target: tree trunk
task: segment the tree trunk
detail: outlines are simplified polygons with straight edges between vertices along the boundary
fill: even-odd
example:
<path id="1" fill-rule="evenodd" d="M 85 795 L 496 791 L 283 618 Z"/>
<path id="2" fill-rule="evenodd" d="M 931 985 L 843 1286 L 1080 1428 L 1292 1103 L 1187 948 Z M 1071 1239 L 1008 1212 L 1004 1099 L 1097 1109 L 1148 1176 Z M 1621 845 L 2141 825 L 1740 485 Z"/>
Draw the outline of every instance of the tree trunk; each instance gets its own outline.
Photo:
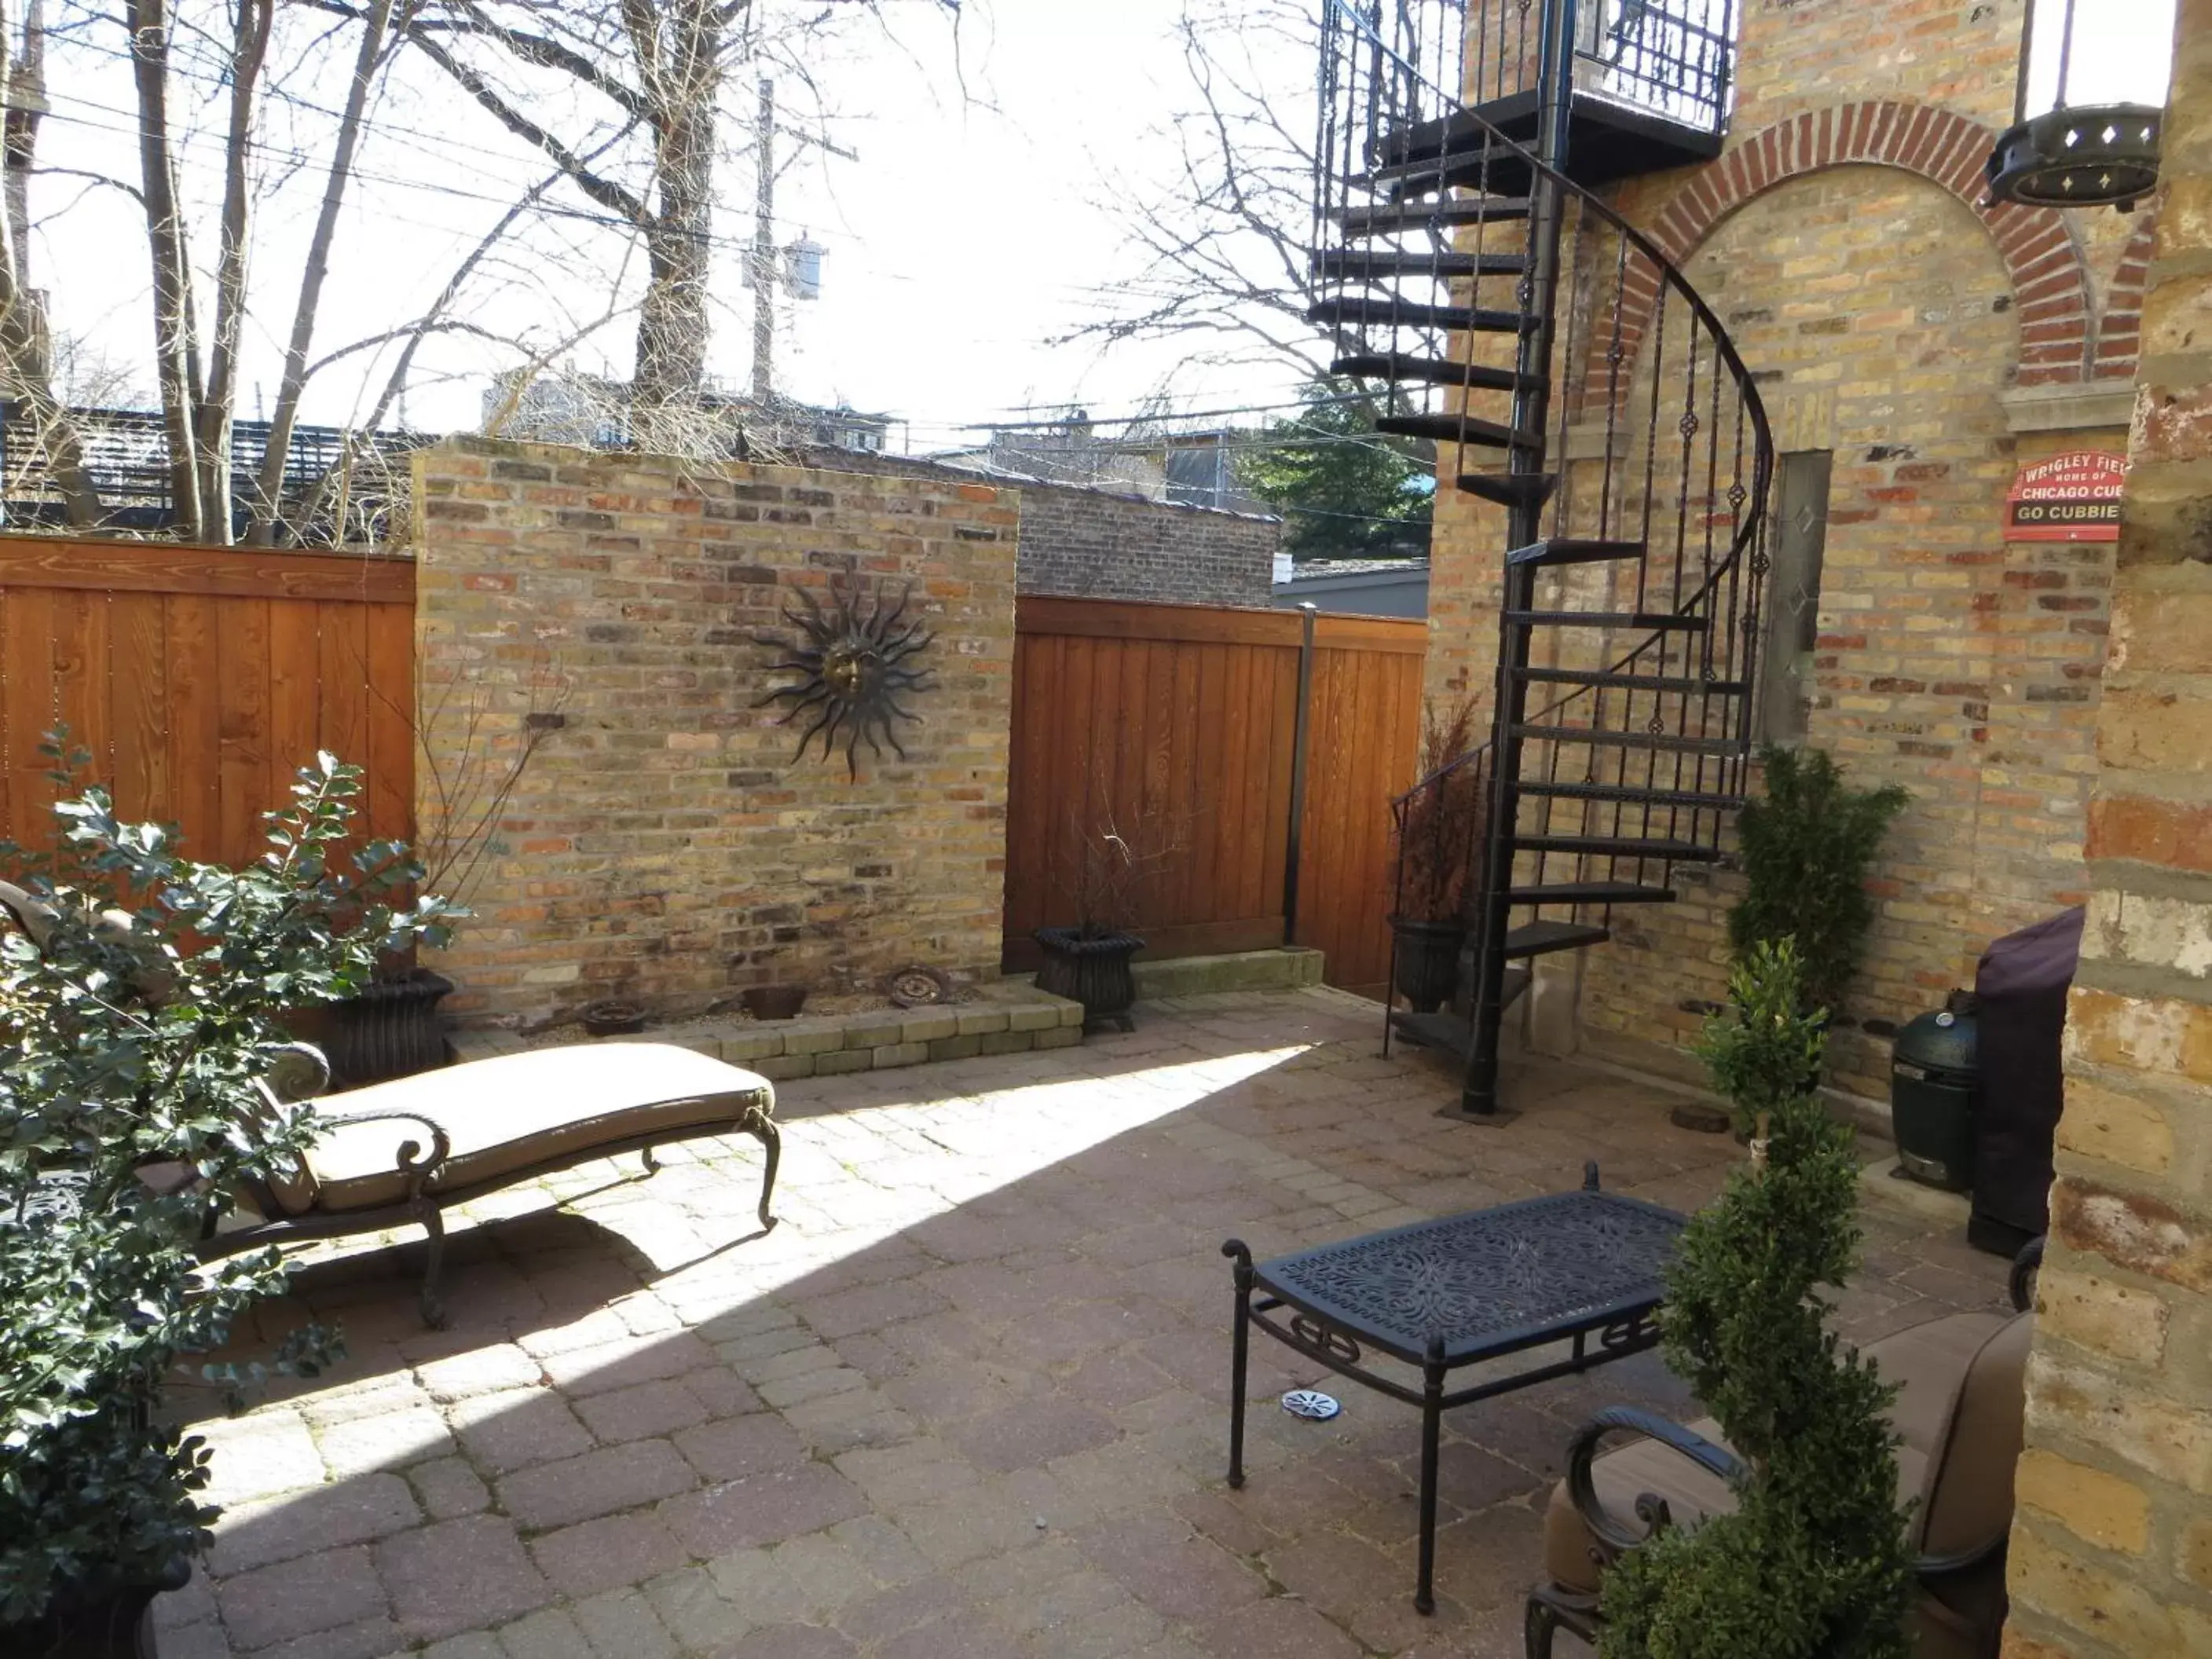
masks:
<path id="1" fill-rule="evenodd" d="M 211 526 L 219 526 L 222 543 L 234 536 L 231 459 L 240 340 L 247 300 L 250 207 L 247 152 L 252 143 L 255 103 L 271 28 L 273 0 L 240 0 L 235 11 L 216 289 L 216 309 L 204 395 L 195 410 L 195 442 L 204 514 Z"/>
<path id="2" fill-rule="evenodd" d="M 340 210 L 364 123 L 364 112 L 376 66 L 383 52 L 392 10 L 392 0 L 373 0 L 366 14 L 363 33 L 301 281 L 252 513 L 249 540 L 254 545 L 269 545 L 273 540 L 289 445 L 307 378 L 307 357 Z"/>
<path id="3" fill-rule="evenodd" d="M 24 48 L 21 62 L 10 64 L 4 5 L 0 5 L 0 83 L 7 91 L 4 140 L 6 211 L 0 218 L 0 374 L 4 374 L 6 395 L 16 402 L 34 428 L 33 443 L 44 452 L 46 471 L 61 495 L 67 520 L 73 529 L 96 529 L 104 510 L 85 465 L 81 436 L 70 413 L 61 405 L 52 389 L 50 340 L 43 307 L 30 285 L 27 258 L 28 178 L 34 165 L 40 119 L 46 107 L 43 73 L 43 23 L 37 0 L 33 0 L 24 26 Z"/>
<path id="4" fill-rule="evenodd" d="M 649 282 L 641 307 L 631 394 L 632 439 L 641 449 L 681 453 L 700 448 L 699 406 L 708 342 L 708 287 L 711 265 L 712 185 L 721 27 L 713 0 L 678 0 L 668 27 L 643 31 L 633 17 L 631 33 L 642 83 L 654 100 L 658 205 L 645 225 Z"/>
<path id="5" fill-rule="evenodd" d="M 210 527 L 204 509 L 196 449 L 196 410 L 200 391 L 190 275 L 167 118 L 169 24 L 164 0 L 125 0 L 137 101 L 142 188 L 152 271 L 157 375 L 168 446 L 173 517 L 178 528 L 191 539 L 209 540 Z"/>

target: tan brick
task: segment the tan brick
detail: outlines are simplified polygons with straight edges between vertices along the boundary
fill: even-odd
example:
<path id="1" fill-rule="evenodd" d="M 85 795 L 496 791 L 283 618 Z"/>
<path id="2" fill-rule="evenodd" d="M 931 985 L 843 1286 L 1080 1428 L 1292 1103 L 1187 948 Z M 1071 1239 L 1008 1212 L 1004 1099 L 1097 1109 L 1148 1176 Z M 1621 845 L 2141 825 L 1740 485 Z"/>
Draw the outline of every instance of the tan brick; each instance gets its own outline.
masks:
<path id="1" fill-rule="evenodd" d="M 2038 1278 L 2037 1313 L 2039 1334 L 2059 1338 L 2141 1364 L 2155 1365 L 2165 1350 L 2169 1310 L 2158 1296 L 2097 1277 L 2046 1265 Z"/>
<path id="2" fill-rule="evenodd" d="M 887 1044 L 896 1044 L 902 1040 L 903 1018 L 897 1013 L 854 1019 L 844 1025 L 842 1047 L 851 1049 L 872 1049 Z"/>
<path id="3" fill-rule="evenodd" d="M 2192 1520 L 2184 1530 L 2178 1553 L 2178 1569 L 2183 1577 L 2209 1589 L 2212 1589 L 2212 1518 Z"/>
<path id="4" fill-rule="evenodd" d="M 2198 1493 L 2212 1495 L 2212 1413 L 2158 1398 L 2146 1390 L 2140 1374 L 2123 1381 L 2083 1366 L 2069 1365 L 2040 1352 L 2031 1360 L 2028 1414 L 2031 1443 L 2045 1443 L 2050 1436 L 2061 1435 L 2111 1454 L 2146 1472 Z"/>
<path id="5" fill-rule="evenodd" d="M 975 1035 L 940 1038 L 932 1041 L 928 1045 L 931 1060 L 939 1061 L 974 1057 L 981 1052 L 981 1036 Z"/>
<path id="6" fill-rule="evenodd" d="M 1083 1042 L 1084 1033 L 1079 1025 L 1063 1025 L 1035 1033 L 1034 1046 L 1040 1050 L 1079 1046 Z"/>
<path id="7" fill-rule="evenodd" d="M 908 1012 L 900 1024 L 900 1041 L 908 1042 L 929 1042 L 958 1035 L 959 1024 L 957 1013 L 950 1008 Z"/>
<path id="8" fill-rule="evenodd" d="M 986 1033 L 981 1036 L 981 1053 L 986 1055 L 1004 1054 L 1029 1051 L 1034 1045 L 1035 1038 L 1031 1032 L 1003 1030 Z"/>
<path id="9" fill-rule="evenodd" d="M 2183 1654 L 2178 1620 L 2146 1589 L 2059 1550 L 2033 1528 L 2016 1528 L 2013 1535 L 2008 1577 L 2016 1604 L 2058 1620 L 2077 1630 L 2097 1632 L 2109 1644 L 2131 1655 Z"/>
<path id="10" fill-rule="evenodd" d="M 981 1007 L 963 1008 L 958 1012 L 959 1034 L 963 1036 L 1002 1033 L 1009 1029 L 1009 1017 L 1003 1008 Z"/>
<path id="11" fill-rule="evenodd" d="M 749 1069 L 772 1081 L 789 1080 L 815 1075 L 817 1056 L 811 1054 L 777 1054 L 762 1057 L 750 1062 Z"/>
<path id="12" fill-rule="evenodd" d="M 772 1029 L 762 1029 L 725 1036 L 720 1042 L 720 1058 L 732 1063 L 744 1064 L 781 1054 L 785 1052 L 783 1033 Z"/>
<path id="13" fill-rule="evenodd" d="M 836 1051 L 814 1055 L 815 1075 L 826 1076 L 866 1071 L 874 1065 L 873 1050 L 842 1049 Z"/>
<path id="14" fill-rule="evenodd" d="M 2174 1149 L 2172 1128 L 2162 1107 L 2148 1099 L 2107 1088 L 2077 1073 L 2067 1080 L 2064 1109 L 2057 1130 L 2057 1145 L 2069 1152 L 2149 1174 L 2164 1175 L 2172 1165 Z"/>
<path id="15" fill-rule="evenodd" d="M 2113 1263 L 2200 1292 L 2212 1290 L 2212 1232 L 2200 1218 L 2153 1196 L 2113 1190 L 2069 1175 L 2057 1180 L 2051 1193 L 2051 1230 L 2074 1249 L 2094 1251 Z"/>
<path id="16" fill-rule="evenodd" d="M 2079 1537 L 2102 1548 L 2139 1555 L 2145 1548 L 2149 1531 L 2149 1500 L 2141 1487 L 2132 1481 L 2038 1449 L 2025 1452 L 2015 1471 L 2017 1501 L 2051 1516 Z"/>
<path id="17" fill-rule="evenodd" d="M 886 1069 L 924 1064 L 930 1060 L 930 1045 L 925 1042 L 905 1042 L 877 1046 L 872 1052 L 872 1065 L 876 1069 Z"/>
<path id="18" fill-rule="evenodd" d="M 1053 1029 L 1060 1024 L 1059 1010 L 1049 1007 L 1016 1006 L 1008 1011 L 1009 1030 L 1017 1032 L 1031 1032 Z"/>
<path id="19" fill-rule="evenodd" d="M 845 1047 L 843 1029 L 834 1024 L 810 1022 L 805 1024 L 789 1024 L 783 1028 L 783 1052 L 789 1055 L 823 1054 Z"/>

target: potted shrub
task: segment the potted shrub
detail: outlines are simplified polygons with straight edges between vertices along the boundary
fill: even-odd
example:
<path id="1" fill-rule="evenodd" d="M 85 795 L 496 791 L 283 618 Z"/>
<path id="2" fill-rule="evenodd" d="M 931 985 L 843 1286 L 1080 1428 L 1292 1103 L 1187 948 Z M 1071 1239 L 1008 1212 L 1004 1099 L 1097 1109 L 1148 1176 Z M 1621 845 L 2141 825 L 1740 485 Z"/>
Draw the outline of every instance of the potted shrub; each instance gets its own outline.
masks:
<path id="1" fill-rule="evenodd" d="M 1156 811 L 1140 814 L 1124 835 L 1109 808 L 1087 830 L 1079 830 L 1071 874 L 1056 872 L 1057 883 L 1076 917 L 1074 926 L 1039 927 L 1032 935 L 1044 954 L 1036 981 L 1039 988 L 1083 1005 L 1086 1032 L 1113 1026 L 1125 1032 L 1134 1028 L 1129 1012 L 1137 997 L 1131 960 L 1146 942 L 1133 931 L 1141 890 L 1159 876 L 1182 846 Z"/>
<path id="2" fill-rule="evenodd" d="M 1911 800 L 1906 792 L 1895 785 L 1869 791 L 1850 786 L 1831 757 L 1820 750 L 1769 744 L 1759 755 L 1765 793 L 1747 802 L 1740 815 L 1740 860 L 1746 878 L 1745 894 L 1728 915 L 1732 950 L 1741 960 L 1763 941 L 1791 939 L 1802 966 L 1802 1006 L 1840 1011 L 1875 909 L 1865 883 L 1888 827 Z"/>
<path id="3" fill-rule="evenodd" d="M 1394 823 L 1398 854 L 1390 925 L 1394 933 L 1394 985 L 1416 1012 L 1429 1013 L 1451 1001 L 1456 993 L 1460 959 L 1467 929 L 1465 909 L 1468 885 L 1486 815 L 1482 766 L 1473 745 L 1478 710 L 1469 697 L 1441 715 L 1432 702 L 1425 708 L 1420 761 L 1422 781 L 1398 802 Z"/>
<path id="4" fill-rule="evenodd" d="M 1851 1128 L 1828 1117 L 1807 1085 L 1808 1049 L 1817 1066 L 1822 1016 L 1799 1012 L 1802 966 L 1789 940 L 1757 945 L 1732 975 L 1733 1014 L 1715 1015 L 1705 1044 L 1714 1081 L 1754 1127 L 1750 1164 L 1731 1174 L 1722 1198 L 1691 1219 L 1668 1273 L 1662 1319 L 1667 1361 L 1706 1404 L 1742 1463 L 1735 1510 L 1685 1530 L 1665 1527 L 1623 1556 L 1604 1575 L 1602 1659 L 1736 1659 L 1753 1654 L 1802 1659 L 1905 1659 L 1912 1567 L 1896 1493 L 1895 1438 L 1883 1414 L 1895 1391 L 1832 1331 L 1833 1300 L 1854 1265 L 1858 1168 Z"/>
<path id="5" fill-rule="evenodd" d="M 427 898 L 398 913 L 382 897 L 420 877 L 397 844 L 369 845 L 335 868 L 358 775 L 325 756 L 301 773 L 290 808 L 270 817 L 269 852 L 243 870 L 188 862 L 160 826 L 121 824 L 100 789 L 62 802 L 63 850 L 49 863 L 4 848 L 10 887 L 0 942 L 0 1653 L 80 1659 L 149 1652 L 147 1608 L 155 1593 L 181 1585 L 216 1513 L 203 1499 L 210 1453 L 164 1414 L 167 1395 L 188 1377 L 184 1358 L 218 1347 L 240 1315 L 285 1283 L 276 1249 L 203 1267 L 193 1247 L 244 1194 L 289 1176 L 319 1127 L 309 1109 L 278 1105 L 259 1084 L 285 1057 L 305 1057 L 276 1023 L 280 1010 L 343 997 L 366 982 L 379 954 L 440 936 L 445 907 Z M 234 1388 L 270 1371 L 312 1375 L 339 1352 L 337 1332 L 311 1328 L 285 1340 L 267 1367 L 200 1366 L 198 1380 Z"/>

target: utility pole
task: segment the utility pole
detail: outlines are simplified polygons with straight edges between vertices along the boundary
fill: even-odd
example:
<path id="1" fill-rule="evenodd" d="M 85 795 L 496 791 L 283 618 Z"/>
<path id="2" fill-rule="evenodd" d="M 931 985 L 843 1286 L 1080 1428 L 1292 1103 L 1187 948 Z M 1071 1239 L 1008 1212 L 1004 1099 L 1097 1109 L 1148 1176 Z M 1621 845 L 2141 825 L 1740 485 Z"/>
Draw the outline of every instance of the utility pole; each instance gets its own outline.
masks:
<path id="1" fill-rule="evenodd" d="M 755 404 L 765 411 L 774 394 L 775 310 L 772 286 L 777 276 L 777 250 L 775 245 L 775 138 L 778 131 L 774 81 L 765 76 L 759 81 L 756 135 L 757 155 L 756 228 L 748 262 L 755 294 L 752 397 Z M 787 135 L 846 161 L 858 161 L 856 152 L 793 128 Z"/>

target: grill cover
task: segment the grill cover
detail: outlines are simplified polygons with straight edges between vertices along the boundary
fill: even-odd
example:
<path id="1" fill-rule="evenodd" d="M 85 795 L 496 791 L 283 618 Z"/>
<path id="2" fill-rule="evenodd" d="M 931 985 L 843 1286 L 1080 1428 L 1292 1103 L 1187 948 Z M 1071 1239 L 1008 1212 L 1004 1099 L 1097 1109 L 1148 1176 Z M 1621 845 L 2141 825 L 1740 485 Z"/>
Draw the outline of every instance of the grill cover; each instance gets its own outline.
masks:
<path id="1" fill-rule="evenodd" d="M 1992 943 L 1979 961 L 1976 985 L 1979 1024 L 1980 1091 L 1975 1115 L 1975 1176 L 1970 1243 L 2008 1255 L 2046 1230 L 2055 1132 L 2063 1103 L 2062 1048 L 2068 993 L 2077 966 L 2085 913 L 2077 907 Z"/>

